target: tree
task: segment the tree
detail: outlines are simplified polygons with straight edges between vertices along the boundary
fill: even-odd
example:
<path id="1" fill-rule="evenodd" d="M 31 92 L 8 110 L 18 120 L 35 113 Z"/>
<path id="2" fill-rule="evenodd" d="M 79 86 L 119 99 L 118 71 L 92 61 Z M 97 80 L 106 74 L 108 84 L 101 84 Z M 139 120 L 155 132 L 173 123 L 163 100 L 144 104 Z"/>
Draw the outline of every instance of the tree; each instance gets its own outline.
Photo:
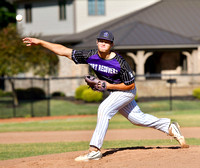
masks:
<path id="1" fill-rule="evenodd" d="M 26 47 L 22 42 L 22 40 L 20 36 L 16 31 L 16 25 L 14 24 L 9 24 L 8 27 L 4 28 L 0 31 L 0 76 L 3 75 L 9 77 L 13 77 L 18 74 L 21 73 L 25 73 L 29 71 L 33 71 L 34 75 L 44 76 L 48 74 L 52 74 L 52 72 L 56 72 L 58 63 L 58 57 L 54 54 L 45 49 L 40 46 L 35 46 L 34 49 L 30 47 Z M 12 91 L 14 100 L 14 105 L 18 106 L 18 102 L 15 90 L 14 82 L 12 78 L 9 78 L 9 81 L 12 87 Z"/>
<path id="2" fill-rule="evenodd" d="M 16 14 L 16 11 L 15 6 L 11 4 L 5 0 L 1 0 L 0 3 L 0 29 L 4 28 L 5 26 L 6 28 L 9 23 L 14 23 L 16 22 L 15 18 Z"/>

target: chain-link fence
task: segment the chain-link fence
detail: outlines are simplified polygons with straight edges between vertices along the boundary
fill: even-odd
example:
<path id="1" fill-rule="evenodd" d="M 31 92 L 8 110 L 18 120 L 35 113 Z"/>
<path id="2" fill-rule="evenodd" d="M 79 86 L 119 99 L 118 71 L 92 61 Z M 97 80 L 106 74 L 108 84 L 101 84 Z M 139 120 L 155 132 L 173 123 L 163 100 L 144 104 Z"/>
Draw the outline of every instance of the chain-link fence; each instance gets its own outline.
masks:
<path id="1" fill-rule="evenodd" d="M 29 117 L 42 116 L 46 116 L 50 115 L 50 100 L 49 79 L 43 78 L 1 78 L 1 89 L 5 91 L 0 95 L 0 118 L 21 117 Z"/>
<path id="2" fill-rule="evenodd" d="M 73 97 L 76 89 L 79 85 L 85 84 L 84 77 L 76 77 L 54 78 L 12 78 L 0 77 L 0 118 L 23 117 L 50 116 L 52 111 L 50 106 L 53 93 L 58 92 L 63 93 L 66 97 Z M 173 103 L 174 100 L 196 100 L 192 95 L 195 88 L 200 88 L 200 74 L 171 75 L 155 74 L 154 75 L 136 76 L 136 82 L 138 102 L 156 101 L 167 100 L 170 104 L 162 110 L 172 110 L 174 106 Z M 17 95 L 18 102 L 16 102 L 15 97 L 13 93 L 13 87 Z M 148 108 L 144 111 L 148 112 Z"/>

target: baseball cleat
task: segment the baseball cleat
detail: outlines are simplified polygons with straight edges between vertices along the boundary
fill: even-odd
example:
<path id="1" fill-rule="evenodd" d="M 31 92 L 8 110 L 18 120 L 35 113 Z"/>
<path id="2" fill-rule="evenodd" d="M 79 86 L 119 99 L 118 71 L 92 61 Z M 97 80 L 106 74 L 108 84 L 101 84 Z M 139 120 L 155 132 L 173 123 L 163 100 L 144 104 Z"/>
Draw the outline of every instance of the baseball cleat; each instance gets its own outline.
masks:
<path id="1" fill-rule="evenodd" d="M 100 160 L 98 159 L 102 158 L 102 154 L 99 150 L 97 151 L 93 151 L 85 155 L 77 157 L 76 159 L 75 157 L 75 161 L 83 161 L 96 160 Z"/>
<path id="2" fill-rule="evenodd" d="M 169 129 L 169 135 L 174 137 L 174 139 L 176 139 L 179 143 L 181 146 L 181 148 L 189 148 L 189 145 L 186 144 L 184 136 L 181 135 L 180 128 L 179 124 L 176 122 L 174 122 L 170 124 Z"/>

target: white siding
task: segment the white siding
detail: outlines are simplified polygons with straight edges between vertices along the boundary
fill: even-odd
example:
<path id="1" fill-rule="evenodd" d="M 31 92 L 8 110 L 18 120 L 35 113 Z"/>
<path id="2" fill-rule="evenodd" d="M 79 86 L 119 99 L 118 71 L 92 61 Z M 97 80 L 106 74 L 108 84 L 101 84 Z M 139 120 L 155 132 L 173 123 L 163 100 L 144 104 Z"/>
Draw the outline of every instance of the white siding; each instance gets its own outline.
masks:
<path id="1" fill-rule="evenodd" d="M 19 13 L 23 15 L 24 16 L 24 20 L 18 24 L 18 28 L 23 30 L 23 35 L 55 35 L 66 34 L 70 34 L 74 33 L 74 18 L 73 5 L 72 1 L 66 5 L 67 16 L 67 20 L 61 21 L 59 19 L 59 10 L 58 1 L 50 0 L 46 1 L 40 1 L 32 2 L 32 23 L 25 23 L 25 11 L 24 7 L 25 3 L 23 3 L 19 4 L 19 9 L 18 7 L 17 13 Z"/>
<path id="2" fill-rule="evenodd" d="M 116 18 L 130 13 L 141 9 L 160 1 L 161 0 L 105 0 L 105 16 L 88 16 L 88 0 L 76 0 L 76 31 L 79 32 L 86 30 L 93 27 L 104 23 Z"/>
<path id="3" fill-rule="evenodd" d="M 44 0 L 42 1 L 28 1 L 25 3 L 32 3 L 32 23 L 25 23 L 25 19 L 22 22 L 18 23 L 18 29 L 22 30 L 24 36 L 31 35 L 40 35 L 44 36 L 49 35 L 54 35 L 71 34 L 80 32 L 99 25 L 122 16 L 141 9 L 160 1 L 161 0 L 105 0 L 105 16 L 88 16 L 88 0 L 69 0 L 66 8 L 67 14 L 67 20 L 63 21 L 59 21 L 59 12 L 58 1 L 52 0 Z M 24 2 L 20 2 L 18 8 L 17 13 L 21 14 L 25 17 Z M 75 12 L 74 9 L 74 4 L 75 2 Z"/>

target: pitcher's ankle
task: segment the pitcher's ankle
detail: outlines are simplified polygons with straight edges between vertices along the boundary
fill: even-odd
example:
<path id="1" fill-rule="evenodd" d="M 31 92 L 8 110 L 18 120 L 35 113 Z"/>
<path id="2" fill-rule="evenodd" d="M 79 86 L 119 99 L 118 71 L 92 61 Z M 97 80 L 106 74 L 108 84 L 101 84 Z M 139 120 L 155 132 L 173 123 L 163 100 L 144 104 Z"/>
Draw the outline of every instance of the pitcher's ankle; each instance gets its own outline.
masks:
<path id="1" fill-rule="evenodd" d="M 96 151 L 96 152 L 100 150 L 99 148 L 98 150 L 98 148 L 94 146 L 90 146 L 89 151 L 89 152 Z"/>

